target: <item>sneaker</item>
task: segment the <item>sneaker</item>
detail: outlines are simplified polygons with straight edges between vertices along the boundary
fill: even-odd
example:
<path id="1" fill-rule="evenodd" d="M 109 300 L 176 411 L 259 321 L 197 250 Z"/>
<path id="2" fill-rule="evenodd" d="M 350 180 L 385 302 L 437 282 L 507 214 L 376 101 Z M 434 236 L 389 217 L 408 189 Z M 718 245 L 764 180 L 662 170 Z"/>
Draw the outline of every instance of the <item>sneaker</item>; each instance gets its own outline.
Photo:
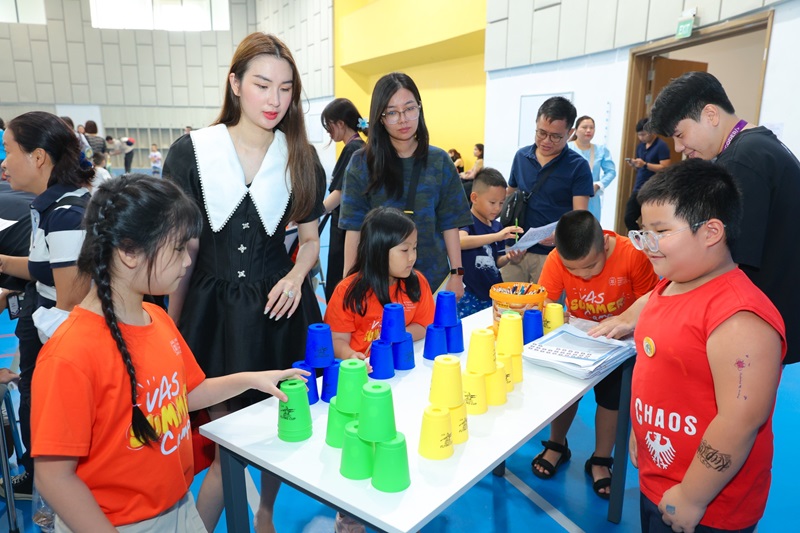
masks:
<path id="1" fill-rule="evenodd" d="M 353 517 L 337 512 L 334 525 L 334 533 L 365 533 L 365 526 Z"/>
<path id="2" fill-rule="evenodd" d="M 23 472 L 23 473 L 12 477 L 12 488 L 15 499 L 16 500 L 32 501 L 33 477 L 29 472 Z M 0 480 L 0 497 L 5 497 L 6 493 L 2 478 Z"/>

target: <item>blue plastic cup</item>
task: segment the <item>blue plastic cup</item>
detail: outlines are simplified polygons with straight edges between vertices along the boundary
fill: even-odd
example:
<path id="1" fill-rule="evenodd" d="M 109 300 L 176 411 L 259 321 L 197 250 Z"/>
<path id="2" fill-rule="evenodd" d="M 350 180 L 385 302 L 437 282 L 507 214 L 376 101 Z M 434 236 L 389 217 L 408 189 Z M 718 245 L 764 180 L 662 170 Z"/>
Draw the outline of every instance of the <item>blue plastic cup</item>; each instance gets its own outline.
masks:
<path id="1" fill-rule="evenodd" d="M 460 353 L 464 351 L 463 327 L 460 318 L 455 326 L 445 327 L 447 350 L 448 353 Z"/>
<path id="2" fill-rule="evenodd" d="M 389 379 L 394 377 L 394 366 L 392 348 L 392 344 L 382 339 L 377 339 L 372 342 L 370 351 L 369 362 L 373 370 L 368 376 L 377 380 Z"/>
<path id="3" fill-rule="evenodd" d="M 330 325 L 322 323 L 316 323 L 308 326 L 305 355 L 305 361 L 311 368 L 325 368 L 334 363 L 334 352 Z"/>
<path id="4" fill-rule="evenodd" d="M 523 318 L 523 341 L 525 345 L 543 336 L 543 323 L 542 314 L 539 309 L 530 309 L 525 311 Z"/>
<path id="5" fill-rule="evenodd" d="M 447 348 L 446 331 L 444 327 L 435 324 L 431 324 L 427 327 L 425 339 L 423 357 L 426 359 L 433 360 L 439 355 L 448 354 Z"/>
<path id="6" fill-rule="evenodd" d="M 382 319 L 380 339 L 391 343 L 402 341 L 406 332 L 405 315 L 405 310 L 402 304 L 391 303 L 384 306 Z"/>
<path id="7" fill-rule="evenodd" d="M 406 332 L 403 340 L 392 345 L 392 349 L 394 365 L 395 370 L 412 370 L 415 366 L 415 360 L 412 334 L 410 332 Z"/>
<path id="8" fill-rule="evenodd" d="M 292 363 L 292 367 L 308 371 L 312 374 L 307 377 L 307 381 L 309 405 L 312 405 L 318 402 L 320 398 L 318 391 L 315 369 L 311 367 L 303 361 L 297 361 Z"/>
<path id="9" fill-rule="evenodd" d="M 336 397 L 338 385 L 339 367 L 341 361 L 337 359 L 334 363 L 323 370 L 323 376 L 321 397 L 322 401 L 329 403 L 333 397 Z"/>
<path id="10" fill-rule="evenodd" d="M 434 318 L 434 324 L 443 327 L 449 327 L 456 326 L 458 320 L 458 316 L 456 304 L 456 296 L 454 292 L 448 291 L 439 291 L 437 295 Z"/>

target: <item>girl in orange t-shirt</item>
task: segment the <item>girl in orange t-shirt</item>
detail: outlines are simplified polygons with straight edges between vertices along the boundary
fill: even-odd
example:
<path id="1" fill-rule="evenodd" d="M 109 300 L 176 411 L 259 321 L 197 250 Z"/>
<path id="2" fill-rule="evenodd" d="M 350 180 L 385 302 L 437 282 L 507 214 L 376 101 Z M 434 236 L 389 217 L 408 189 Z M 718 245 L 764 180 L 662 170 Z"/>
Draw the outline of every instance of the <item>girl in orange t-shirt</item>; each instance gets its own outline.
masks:
<path id="1" fill-rule="evenodd" d="M 145 294 L 164 295 L 174 291 L 191 262 L 187 245 L 200 234 L 202 219 L 198 207 L 172 182 L 134 174 L 104 183 L 95 193 L 85 213 L 86 236 L 77 263 L 81 274 L 91 277 L 95 289 L 86 296 L 41 350 L 33 378 L 32 438 L 36 486 L 56 513 L 56 531 L 206 531 L 188 489 L 193 477 L 191 429 L 188 413 L 220 402 L 252 388 L 286 399 L 276 386 L 279 379 L 301 378 L 309 372 L 295 370 L 248 372 L 206 379 L 174 323 L 160 307 L 142 302 Z"/>
<path id="2" fill-rule="evenodd" d="M 389 303 L 399 303 L 404 306 L 406 330 L 411 333 L 415 341 L 424 338 L 426 327 L 433 321 L 434 305 L 430 287 L 424 276 L 413 269 L 417 256 L 417 231 L 413 221 L 396 208 L 378 207 L 368 213 L 362 226 L 356 261 L 349 274 L 336 288 L 327 306 L 325 322 L 331 326 L 335 356 L 341 359 L 353 358 L 366 359 L 370 343 L 380 336 L 383 306 Z"/>

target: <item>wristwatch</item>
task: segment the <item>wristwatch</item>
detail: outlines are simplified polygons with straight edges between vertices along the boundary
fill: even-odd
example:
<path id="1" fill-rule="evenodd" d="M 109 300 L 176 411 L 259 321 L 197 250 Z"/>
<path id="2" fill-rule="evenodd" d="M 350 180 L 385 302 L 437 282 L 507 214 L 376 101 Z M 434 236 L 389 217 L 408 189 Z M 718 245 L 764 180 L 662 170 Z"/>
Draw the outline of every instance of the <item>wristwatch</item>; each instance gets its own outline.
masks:
<path id="1" fill-rule="evenodd" d="M 463 276 L 464 274 L 464 268 L 462 267 L 458 267 L 450 270 L 449 274 L 452 275 L 458 275 Z"/>

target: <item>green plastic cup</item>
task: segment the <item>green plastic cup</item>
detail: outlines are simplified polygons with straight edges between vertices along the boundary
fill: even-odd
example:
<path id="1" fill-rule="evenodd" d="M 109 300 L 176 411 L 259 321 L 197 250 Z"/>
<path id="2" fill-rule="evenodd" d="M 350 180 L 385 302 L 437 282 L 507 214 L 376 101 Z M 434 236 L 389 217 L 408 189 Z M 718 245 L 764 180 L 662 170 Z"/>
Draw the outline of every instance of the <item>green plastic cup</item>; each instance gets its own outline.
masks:
<path id="1" fill-rule="evenodd" d="M 361 439 L 371 442 L 381 442 L 393 440 L 397 435 L 391 387 L 385 382 L 373 382 L 363 385 L 362 390 L 361 410 L 358 416 L 359 420 L 359 430 L 358 434 Z"/>
<path id="2" fill-rule="evenodd" d="M 380 491 L 392 493 L 402 491 L 410 486 L 410 479 L 407 448 L 406 440 L 402 433 L 397 432 L 395 438 L 389 441 L 375 444 L 374 470 L 371 482 L 373 487 Z"/>
<path id="3" fill-rule="evenodd" d="M 370 478 L 373 472 L 374 458 L 374 447 L 372 442 L 362 440 L 358 435 L 359 421 L 355 420 L 347 423 L 345 427 L 340 468 L 340 472 L 344 477 L 354 480 L 361 480 Z"/>
<path id="4" fill-rule="evenodd" d="M 328 445 L 335 448 L 342 448 L 344 437 L 344 430 L 347 423 L 356 420 L 357 415 L 340 412 L 337 407 L 337 397 L 332 397 L 329 404 L 326 437 L 325 441 Z"/>
<path id="5" fill-rule="evenodd" d="M 362 386 L 368 382 L 366 365 L 364 361 L 356 359 L 348 359 L 341 362 L 339 366 L 339 378 L 337 392 L 337 407 L 341 413 L 359 414 L 362 396 Z"/>
<path id="6" fill-rule="evenodd" d="M 289 442 L 296 442 L 308 439 L 312 434 L 312 422 L 306 384 L 301 379 L 286 380 L 280 384 L 280 388 L 287 396 L 287 402 L 279 401 L 278 424 L 278 435 L 280 439 Z"/>

